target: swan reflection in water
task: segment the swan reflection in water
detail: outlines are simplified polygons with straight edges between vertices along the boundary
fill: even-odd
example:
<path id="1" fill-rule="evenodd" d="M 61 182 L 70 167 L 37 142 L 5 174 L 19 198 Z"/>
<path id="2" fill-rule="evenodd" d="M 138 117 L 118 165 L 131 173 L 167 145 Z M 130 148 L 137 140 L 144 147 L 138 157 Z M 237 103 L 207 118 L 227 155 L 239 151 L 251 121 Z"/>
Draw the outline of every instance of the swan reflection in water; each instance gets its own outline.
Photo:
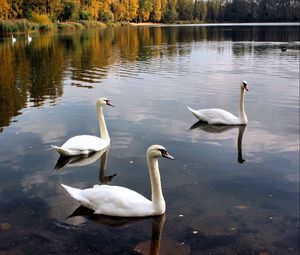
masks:
<path id="1" fill-rule="evenodd" d="M 222 133 L 232 129 L 238 128 L 239 129 L 238 134 L 237 144 L 238 154 L 238 163 L 243 163 L 246 161 L 243 157 L 242 152 L 242 143 L 243 137 L 246 127 L 245 125 L 236 126 L 216 125 L 210 125 L 204 122 L 200 121 L 198 121 L 190 127 L 190 130 L 198 128 L 208 133 Z"/>
<path id="2" fill-rule="evenodd" d="M 96 223 L 101 225 L 113 227 L 127 227 L 141 221 L 150 220 L 152 221 L 152 231 L 151 240 L 141 242 L 135 246 L 134 251 L 140 254 L 156 255 L 160 254 L 160 250 L 162 233 L 164 227 L 166 216 L 165 214 L 159 216 L 141 217 L 115 217 L 103 215 L 95 214 L 93 210 L 82 206 L 79 206 L 67 219 L 79 216 L 83 217 Z"/>
<path id="3" fill-rule="evenodd" d="M 105 171 L 107 164 L 108 157 L 109 151 L 109 147 L 107 147 L 107 148 L 97 152 L 93 152 L 89 154 L 85 155 L 67 156 L 63 156 L 61 155 L 58 159 L 54 168 L 54 170 L 60 170 L 64 168 L 65 167 L 80 167 L 88 165 L 93 163 L 99 159 L 101 156 L 99 171 L 99 182 L 105 184 L 111 181 L 114 176 L 115 178 L 116 174 L 111 175 L 109 176 L 105 176 Z"/>

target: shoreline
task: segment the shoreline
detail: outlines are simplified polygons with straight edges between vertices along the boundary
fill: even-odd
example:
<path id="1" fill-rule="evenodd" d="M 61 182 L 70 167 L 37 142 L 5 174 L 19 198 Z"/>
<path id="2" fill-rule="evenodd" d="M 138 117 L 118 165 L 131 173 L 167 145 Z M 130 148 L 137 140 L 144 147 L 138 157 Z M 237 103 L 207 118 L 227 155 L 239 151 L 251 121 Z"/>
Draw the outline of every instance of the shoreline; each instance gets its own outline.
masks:
<path id="1" fill-rule="evenodd" d="M 244 22 L 238 23 L 234 22 L 230 23 L 231 22 L 221 23 L 192 23 L 194 22 L 188 23 L 163 23 L 143 22 L 138 23 L 128 22 L 130 23 L 122 24 L 123 25 L 128 25 L 136 27 L 145 26 L 161 27 L 174 26 L 201 26 L 205 27 L 218 26 L 300 26 L 300 22 L 250 22 L 248 23 Z"/>

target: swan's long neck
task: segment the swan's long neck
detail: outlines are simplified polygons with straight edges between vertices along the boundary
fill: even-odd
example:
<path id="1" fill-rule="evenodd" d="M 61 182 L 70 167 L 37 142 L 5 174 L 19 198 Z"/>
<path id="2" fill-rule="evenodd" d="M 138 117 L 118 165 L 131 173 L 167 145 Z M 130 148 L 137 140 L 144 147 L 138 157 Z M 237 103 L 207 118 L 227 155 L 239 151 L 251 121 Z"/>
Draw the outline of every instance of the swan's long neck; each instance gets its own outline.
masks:
<path id="1" fill-rule="evenodd" d="M 155 212 L 160 213 L 164 212 L 165 210 L 165 201 L 162 193 L 160 176 L 158 163 L 158 159 L 155 157 L 148 156 L 147 159 L 148 166 L 151 184 L 152 196 L 152 201 Z"/>
<path id="2" fill-rule="evenodd" d="M 101 106 L 97 104 L 97 110 L 99 123 L 100 131 L 100 137 L 103 139 L 110 139 L 109 136 L 104 117 L 103 110 Z"/>
<path id="3" fill-rule="evenodd" d="M 241 122 L 241 124 L 247 124 L 248 121 L 247 118 L 245 111 L 244 104 L 245 89 L 241 87 L 240 96 L 240 109 L 239 118 Z"/>

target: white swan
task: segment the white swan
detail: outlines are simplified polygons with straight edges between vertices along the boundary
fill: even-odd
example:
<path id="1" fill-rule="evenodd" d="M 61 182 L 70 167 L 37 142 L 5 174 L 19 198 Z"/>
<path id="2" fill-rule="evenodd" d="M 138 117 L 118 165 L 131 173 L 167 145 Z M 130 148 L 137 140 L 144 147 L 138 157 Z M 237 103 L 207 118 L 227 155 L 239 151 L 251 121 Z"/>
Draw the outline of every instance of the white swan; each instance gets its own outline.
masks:
<path id="1" fill-rule="evenodd" d="M 32 37 L 28 34 L 28 42 L 29 44 L 32 40 Z"/>
<path id="2" fill-rule="evenodd" d="M 96 136 L 87 135 L 83 135 L 75 136 L 66 141 L 61 147 L 51 145 L 51 147 L 55 149 L 58 153 L 64 156 L 69 156 L 89 154 L 89 153 L 102 150 L 107 147 L 110 143 L 110 139 L 106 125 L 103 113 L 102 106 L 106 105 L 113 106 L 107 98 L 99 98 L 96 104 L 96 108 L 97 110 L 100 129 L 100 138 Z"/>
<path id="3" fill-rule="evenodd" d="M 248 85 L 246 81 L 242 81 L 241 83 L 240 94 L 240 108 L 239 117 L 234 116 L 234 115 L 229 112 L 222 109 L 205 109 L 195 110 L 189 107 L 187 107 L 193 114 L 193 115 L 201 121 L 207 122 L 209 124 L 233 125 L 247 125 L 248 121 L 244 108 L 244 98 L 245 90 L 248 91 Z"/>
<path id="4" fill-rule="evenodd" d="M 61 184 L 74 199 L 81 203 L 85 207 L 93 209 L 96 214 L 100 214 L 112 216 L 125 217 L 142 217 L 160 215 L 164 213 L 166 207 L 162 192 L 158 162 L 158 157 L 163 157 L 171 159 L 174 159 L 162 145 L 151 145 L 147 151 L 147 161 L 151 183 L 152 195 L 152 202 L 140 194 L 132 190 L 120 186 L 100 185 L 95 185 L 91 188 L 82 190 Z"/>
<path id="5" fill-rule="evenodd" d="M 16 41 L 16 38 L 12 35 L 11 34 L 12 42 L 13 43 L 17 42 Z"/>

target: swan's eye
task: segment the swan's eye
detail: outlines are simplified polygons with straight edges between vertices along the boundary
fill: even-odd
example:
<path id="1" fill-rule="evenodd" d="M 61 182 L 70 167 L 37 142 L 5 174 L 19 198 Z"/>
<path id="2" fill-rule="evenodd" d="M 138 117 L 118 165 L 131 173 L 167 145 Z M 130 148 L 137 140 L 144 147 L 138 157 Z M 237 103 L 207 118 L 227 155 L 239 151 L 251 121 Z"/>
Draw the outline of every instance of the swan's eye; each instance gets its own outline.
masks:
<path id="1" fill-rule="evenodd" d="M 163 155 L 167 154 L 167 151 L 164 149 L 158 149 L 161 153 Z"/>
<path id="2" fill-rule="evenodd" d="M 175 158 L 166 151 L 168 150 L 162 149 L 158 149 L 161 153 L 162 157 L 164 157 L 169 159 L 173 159 Z"/>

